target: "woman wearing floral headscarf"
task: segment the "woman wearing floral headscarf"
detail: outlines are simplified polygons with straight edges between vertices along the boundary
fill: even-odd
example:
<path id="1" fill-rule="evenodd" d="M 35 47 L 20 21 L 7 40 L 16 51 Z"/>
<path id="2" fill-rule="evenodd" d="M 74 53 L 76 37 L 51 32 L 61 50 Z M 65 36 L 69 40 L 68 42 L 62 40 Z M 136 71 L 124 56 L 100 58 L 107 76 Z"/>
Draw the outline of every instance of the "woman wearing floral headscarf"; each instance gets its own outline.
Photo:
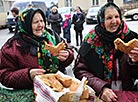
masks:
<path id="1" fill-rule="evenodd" d="M 73 54 L 72 50 L 68 49 L 63 50 L 59 51 L 57 55 L 56 56 L 50 52 L 51 51 L 45 49 L 46 43 L 54 46 L 63 40 L 59 36 L 51 30 L 45 28 L 46 24 L 45 23 L 45 16 L 41 9 L 32 8 L 31 9 L 27 9 L 22 12 L 19 17 L 20 18 L 18 23 L 19 27 L 19 33 L 8 40 L 3 46 L 0 53 L 0 61 L 1 59 L 0 68 L 0 81 L 4 86 L 9 87 L 16 89 L 26 89 L 33 88 L 33 78 L 37 75 L 43 74 L 46 73 L 55 73 L 59 70 L 63 72 L 65 72 L 65 67 L 69 65 L 73 60 Z"/>
<path id="2" fill-rule="evenodd" d="M 122 19 L 121 14 L 121 12 L 118 6 L 117 6 L 113 3 L 108 3 L 101 7 L 101 8 L 98 13 L 98 23 L 93 30 L 92 30 L 85 36 L 84 41 L 79 51 L 79 54 L 76 60 L 74 71 L 75 76 L 80 79 L 84 76 L 88 78 L 88 85 L 92 87 L 95 91 L 96 95 L 100 96 L 101 99 L 107 102 L 117 101 L 118 97 L 113 90 L 128 90 L 132 91 L 132 90 L 136 91 L 133 86 L 134 86 L 134 82 L 138 77 L 137 72 L 138 74 L 138 48 L 133 48 L 128 55 L 116 50 L 115 49 L 114 43 L 113 43 L 116 38 L 121 38 L 124 42 L 128 42 L 130 40 L 134 38 L 138 38 L 138 35 L 134 32 L 130 30 L 126 24 Z"/>

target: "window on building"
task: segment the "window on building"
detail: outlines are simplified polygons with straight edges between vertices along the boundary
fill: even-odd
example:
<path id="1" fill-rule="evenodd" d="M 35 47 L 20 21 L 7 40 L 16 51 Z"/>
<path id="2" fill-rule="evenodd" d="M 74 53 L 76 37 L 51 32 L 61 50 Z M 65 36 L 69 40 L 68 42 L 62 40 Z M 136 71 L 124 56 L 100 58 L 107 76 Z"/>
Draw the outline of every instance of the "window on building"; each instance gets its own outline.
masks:
<path id="1" fill-rule="evenodd" d="M 114 0 L 107 0 L 107 2 L 114 2 Z"/>
<path id="2" fill-rule="evenodd" d="M 138 3 L 138 0 L 124 0 L 124 3 Z"/>
<path id="3" fill-rule="evenodd" d="M 134 0 L 137 2 L 138 4 L 138 0 Z"/>
<path id="4" fill-rule="evenodd" d="M 132 3 L 134 1 L 132 0 L 124 0 L 124 3 Z"/>
<path id="5" fill-rule="evenodd" d="M 65 6 L 67 7 L 71 7 L 72 5 L 72 0 L 65 0 Z"/>
<path id="6" fill-rule="evenodd" d="M 2 1 L 0 1 L 0 12 L 4 11 L 4 6 Z"/>
<path id="7" fill-rule="evenodd" d="M 95 6 L 99 5 L 99 0 L 92 0 L 92 6 Z"/>

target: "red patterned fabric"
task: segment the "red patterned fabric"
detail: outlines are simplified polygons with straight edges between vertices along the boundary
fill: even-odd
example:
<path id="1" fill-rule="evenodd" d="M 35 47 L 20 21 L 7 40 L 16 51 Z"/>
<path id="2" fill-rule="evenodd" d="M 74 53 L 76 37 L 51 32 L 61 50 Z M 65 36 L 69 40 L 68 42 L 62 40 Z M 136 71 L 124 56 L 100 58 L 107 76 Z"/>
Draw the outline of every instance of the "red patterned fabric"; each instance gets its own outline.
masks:
<path id="1" fill-rule="evenodd" d="M 118 97 L 118 101 L 116 102 L 138 102 L 138 92 L 124 91 L 114 91 Z"/>
<path id="2" fill-rule="evenodd" d="M 18 41 L 13 41 L 12 43 L 12 47 L 6 47 L 8 46 L 7 42 L 2 48 L 0 54 L 0 61 L 1 59 L 0 68 L 0 81 L 4 86 L 13 88 L 18 89 L 24 89 L 33 88 L 33 82 L 30 77 L 29 70 L 32 69 L 39 68 L 38 62 L 37 60 L 37 56 L 34 56 L 29 53 L 23 55 L 23 54 L 22 50 L 20 46 L 17 42 Z M 73 58 L 73 53 L 70 49 L 66 49 L 69 51 L 70 55 L 68 59 L 64 62 L 62 62 L 60 63 L 62 67 L 63 68 L 64 68 L 72 62 Z"/>

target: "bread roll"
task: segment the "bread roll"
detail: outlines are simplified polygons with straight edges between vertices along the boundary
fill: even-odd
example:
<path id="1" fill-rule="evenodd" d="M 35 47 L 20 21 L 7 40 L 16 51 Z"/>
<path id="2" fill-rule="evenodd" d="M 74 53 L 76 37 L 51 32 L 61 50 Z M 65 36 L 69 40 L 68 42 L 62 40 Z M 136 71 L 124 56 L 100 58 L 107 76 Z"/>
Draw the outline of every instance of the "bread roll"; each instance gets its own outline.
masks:
<path id="1" fill-rule="evenodd" d="M 62 84 L 56 79 L 55 74 L 44 74 L 46 75 L 41 75 L 40 78 L 47 86 L 51 87 L 54 91 L 59 92 L 63 91 L 63 87 L 64 88 Z"/>
<path id="2" fill-rule="evenodd" d="M 76 92 L 77 88 L 78 88 L 79 84 L 77 81 L 73 80 L 72 79 L 72 83 L 69 88 L 71 92 Z"/>
<path id="3" fill-rule="evenodd" d="M 119 38 L 118 38 L 114 41 L 115 49 L 117 50 L 121 50 L 119 51 L 123 52 L 127 54 L 133 49 L 136 47 L 138 48 L 138 39 L 135 39 L 135 38 L 126 43 L 122 40 Z"/>
<path id="4" fill-rule="evenodd" d="M 89 98 L 89 90 L 88 89 L 84 89 L 82 94 L 80 98 L 81 100 L 84 99 L 82 100 L 87 99 Z"/>
<path id="5" fill-rule="evenodd" d="M 59 80 L 65 88 L 66 88 L 70 87 L 72 83 L 72 79 L 70 78 L 64 78 L 60 76 L 62 75 L 57 74 L 56 76 L 57 80 Z"/>
<path id="6" fill-rule="evenodd" d="M 59 45 L 56 46 L 52 46 L 54 45 L 47 44 L 47 42 L 45 42 L 45 49 L 50 51 L 52 54 L 57 55 L 59 54 L 57 53 L 61 50 L 64 50 L 66 47 L 65 43 L 63 41 L 57 44 Z"/>

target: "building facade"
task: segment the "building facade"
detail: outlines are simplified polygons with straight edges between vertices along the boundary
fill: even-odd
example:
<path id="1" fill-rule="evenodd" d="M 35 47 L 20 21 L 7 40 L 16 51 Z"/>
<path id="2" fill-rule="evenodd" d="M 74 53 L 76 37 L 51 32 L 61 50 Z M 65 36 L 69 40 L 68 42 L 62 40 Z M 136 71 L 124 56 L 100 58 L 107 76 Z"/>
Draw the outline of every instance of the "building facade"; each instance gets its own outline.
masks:
<path id="1" fill-rule="evenodd" d="M 70 6 L 74 8 L 77 6 L 79 6 L 84 10 L 88 10 L 88 8 L 95 6 L 100 6 L 104 5 L 107 1 L 112 1 L 117 4 L 120 8 L 125 9 L 130 9 L 138 7 L 138 0 L 58 0 L 58 5 L 59 7 Z"/>

